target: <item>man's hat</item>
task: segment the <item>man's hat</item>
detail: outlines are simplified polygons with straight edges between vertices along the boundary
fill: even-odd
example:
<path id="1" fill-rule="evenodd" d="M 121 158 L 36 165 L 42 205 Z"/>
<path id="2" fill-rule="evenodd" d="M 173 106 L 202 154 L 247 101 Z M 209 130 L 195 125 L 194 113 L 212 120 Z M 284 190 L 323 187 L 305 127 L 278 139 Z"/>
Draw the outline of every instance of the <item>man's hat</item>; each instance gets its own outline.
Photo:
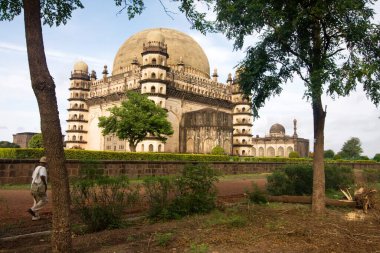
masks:
<path id="1" fill-rule="evenodd" d="M 39 162 L 42 163 L 46 163 L 46 157 L 44 156 L 40 158 Z"/>

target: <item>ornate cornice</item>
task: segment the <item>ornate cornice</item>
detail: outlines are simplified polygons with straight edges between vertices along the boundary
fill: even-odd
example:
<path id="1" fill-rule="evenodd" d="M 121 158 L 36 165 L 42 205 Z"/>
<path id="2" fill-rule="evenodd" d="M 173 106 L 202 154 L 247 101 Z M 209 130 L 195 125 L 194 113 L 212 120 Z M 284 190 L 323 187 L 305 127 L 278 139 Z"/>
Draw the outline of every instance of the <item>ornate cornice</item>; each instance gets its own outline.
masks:
<path id="1" fill-rule="evenodd" d="M 167 86 L 167 95 L 170 97 L 174 97 L 200 103 L 208 105 L 217 106 L 227 109 L 233 109 L 233 103 L 228 100 L 226 100 L 205 96 L 198 94 L 185 91 L 176 89 L 174 86 L 170 85 L 171 86 Z"/>

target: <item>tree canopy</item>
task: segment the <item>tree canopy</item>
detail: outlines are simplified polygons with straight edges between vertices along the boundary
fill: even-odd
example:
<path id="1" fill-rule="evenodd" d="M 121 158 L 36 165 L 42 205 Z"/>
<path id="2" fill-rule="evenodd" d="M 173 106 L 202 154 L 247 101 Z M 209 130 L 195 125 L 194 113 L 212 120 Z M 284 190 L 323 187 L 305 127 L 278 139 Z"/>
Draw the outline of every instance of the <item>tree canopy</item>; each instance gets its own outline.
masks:
<path id="1" fill-rule="evenodd" d="M 352 160 L 356 159 L 360 159 L 361 153 L 363 152 L 360 139 L 356 137 L 352 137 L 344 143 L 340 152 L 338 153 L 342 158 L 347 159 L 352 159 Z"/>
<path id="2" fill-rule="evenodd" d="M 266 0 L 215 0 L 216 23 L 217 30 L 226 34 L 228 38 L 234 40 L 234 46 L 237 50 L 247 45 L 246 56 L 238 65 L 238 75 L 236 79 L 245 94 L 252 97 L 254 115 L 258 117 L 258 111 L 271 96 L 279 95 L 285 84 L 296 76 L 303 80 L 305 87 L 304 95 L 311 102 L 313 113 L 314 126 L 313 195 L 312 210 L 316 213 L 324 213 L 325 205 L 324 142 L 324 131 L 326 112 L 322 100 L 322 94 L 326 94 L 334 98 L 340 96 L 347 96 L 361 83 L 365 92 L 374 104 L 378 106 L 380 99 L 380 32 L 379 25 L 373 23 L 374 10 L 371 8 L 374 1 L 368 0 L 343 0 L 331 1 L 317 0 L 313 1 L 295 0 L 286 1 Z M 252 40 L 251 35 L 257 35 L 258 41 Z"/>
<path id="3" fill-rule="evenodd" d="M 0 148 L 19 148 L 21 147 L 17 144 L 6 141 L 0 141 Z"/>
<path id="4" fill-rule="evenodd" d="M 135 92 L 129 92 L 126 94 L 128 99 L 122 101 L 121 106 L 115 106 L 109 110 L 110 112 L 110 117 L 103 116 L 99 118 L 99 127 L 103 128 L 102 133 L 106 135 L 111 133 L 116 135 L 119 139 L 128 141 L 130 146 L 131 151 L 135 151 L 137 144 L 146 138 L 148 134 L 157 138 L 164 143 L 167 139 L 167 136 L 173 134 L 173 130 L 171 125 L 167 118 L 167 111 L 159 106 L 157 105 L 146 96 Z"/>
<path id="5" fill-rule="evenodd" d="M 29 140 L 28 144 L 28 148 L 41 148 L 45 147 L 43 145 L 43 137 L 41 133 L 35 135 Z"/>
<path id="6" fill-rule="evenodd" d="M 335 152 L 333 150 L 329 149 L 327 150 L 325 150 L 324 153 L 324 158 L 327 159 L 333 159 L 335 155 Z"/>

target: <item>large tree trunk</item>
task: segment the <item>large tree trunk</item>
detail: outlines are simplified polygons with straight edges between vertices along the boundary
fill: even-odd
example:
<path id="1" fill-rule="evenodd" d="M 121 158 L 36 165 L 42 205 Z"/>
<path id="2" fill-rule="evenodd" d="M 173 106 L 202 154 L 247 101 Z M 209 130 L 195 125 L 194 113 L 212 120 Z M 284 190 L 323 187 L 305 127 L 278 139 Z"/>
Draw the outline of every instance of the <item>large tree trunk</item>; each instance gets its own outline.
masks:
<path id="1" fill-rule="evenodd" d="M 129 142 L 129 147 L 131 152 L 136 152 L 136 146 L 138 145 L 134 145 L 133 142 Z"/>
<path id="2" fill-rule="evenodd" d="M 324 132 L 325 118 L 326 114 L 323 110 L 321 98 L 313 99 L 313 103 L 312 105 L 313 109 L 314 125 L 314 146 L 313 169 L 313 184 L 312 205 L 312 209 L 313 213 L 320 214 L 325 211 L 325 182 L 324 159 Z"/>
<path id="3" fill-rule="evenodd" d="M 323 74 L 322 76 L 324 63 L 323 56 L 323 45 L 321 37 L 321 23 L 315 15 L 311 25 L 312 29 L 312 63 L 310 71 L 310 75 L 312 103 L 314 126 L 314 146 L 313 169 L 313 183 L 312 206 L 312 212 L 316 214 L 322 214 L 325 210 L 325 182 L 324 159 L 324 130 L 326 113 L 324 112 L 321 97 L 323 90 Z"/>
<path id="4" fill-rule="evenodd" d="M 53 79 L 50 75 L 47 65 L 44 48 L 42 32 L 40 12 L 40 0 L 24 0 L 24 16 L 26 39 L 27 51 L 32 87 L 36 97 L 39 108 L 43 138 L 49 174 L 49 179 L 51 183 L 53 213 L 52 252 L 72 252 L 70 224 L 70 200 L 68 176 L 66 167 L 63 146 L 63 142 L 56 97 L 55 92 L 55 85 Z"/>

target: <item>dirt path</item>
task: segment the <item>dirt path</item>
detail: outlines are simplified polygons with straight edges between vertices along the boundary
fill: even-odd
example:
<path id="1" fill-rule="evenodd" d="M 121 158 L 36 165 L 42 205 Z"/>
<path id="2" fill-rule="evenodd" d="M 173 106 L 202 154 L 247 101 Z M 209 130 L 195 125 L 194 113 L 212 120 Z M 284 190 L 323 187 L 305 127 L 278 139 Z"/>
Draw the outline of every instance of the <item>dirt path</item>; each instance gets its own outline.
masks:
<path id="1" fill-rule="evenodd" d="M 29 190 L 25 189 L 26 190 L 20 189 L 22 190 L 0 190 L 0 224 L 4 224 L 4 221 L 15 220 L 22 218 L 30 217 L 30 215 L 25 211 L 33 205 L 33 200 Z M 265 179 L 247 179 L 245 180 L 231 180 L 221 181 L 216 184 L 218 191 L 218 195 L 223 197 L 233 195 L 240 194 L 244 193 L 247 189 L 251 189 L 253 181 L 261 188 L 265 187 L 266 181 Z M 44 208 L 41 213 L 42 216 L 51 216 L 51 201 Z M 48 191 L 48 199 L 51 200 L 51 191 Z"/>

